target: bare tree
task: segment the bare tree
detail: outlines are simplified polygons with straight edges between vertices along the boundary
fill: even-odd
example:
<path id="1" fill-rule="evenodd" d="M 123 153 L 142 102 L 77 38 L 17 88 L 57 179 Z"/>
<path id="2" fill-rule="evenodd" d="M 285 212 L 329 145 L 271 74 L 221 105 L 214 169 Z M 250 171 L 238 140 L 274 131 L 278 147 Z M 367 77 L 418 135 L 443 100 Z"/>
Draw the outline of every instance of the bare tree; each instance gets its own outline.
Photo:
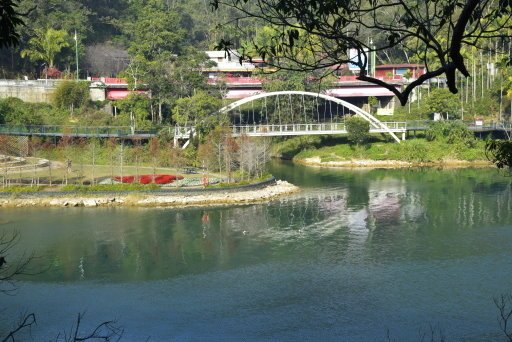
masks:
<path id="1" fill-rule="evenodd" d="M 130 60 L 127 51 L 110 42 L 105 42 L 86 47 L 85 58 L 85 63 L 91 73 L 99 75 L 115 75 L 126 69 Z"/>
<path id="2" fill-rule="evenodd" d="M 154 137 L 150 139 L 149 146 L 149 152 L 151 156 L 152 160 L 152 183 L 155 183 L 155 178 L 157 163 L 159 155 L 159 143 L 157 138 L 155 137 Z"/>
<path id="3" fill-rule="evenodd" d="M 83 313 L 79 313 L 76 321 L 73 325 L 69 333 L 64 333 L 57 336 L 56 341 L 74 342 L 89 341 L 118 341 L 121 339 L 124 329 L 117 325 L 116 321 L 106 321 L 99 324 L 90 332 L 84 334 L 80 334 L 80 328 L 84 315 Z"/>
<path id="4" fill-rule="evenodd" d="M 19 275 L 35 275 L 35 272 L 30 271 L 29 264 L 34 258 L 34 254 L 23 254 L 15 260 L 8 260 L 8 255 L 19 242 L 20 236 L 18 232 L 14 231 L 10 233 L 3 232 L 0 236 L 0 294 L 14 295 L 17 289 L 16 282 Z M 113 321 L 106 321 L 99 324 L 89 333 L 81 333 L 81 326 L 83 314 L 79 313 L 76 321 L 71 328 L 69 333 L 65 333 L 57 335 L 56 341 L 78 342 L 83 341 L 119 341 L 122 335 L 124 330 Z M 0 337 L 1 342 L 14 342 L 19 334 L 26 330 L 31 328 L 36 325 L 36 317 L 34 313 L 25 313 L 20 316 L 19 320 L 15 322 L 12 329 L 4 337 Z"/>
<path id="5" fill-rule="evenodd" d="M 2 340 L 2 342 L 7 342 L 9 341 L 14 342 L 15 340 L 16 334 L 17 334 L 23 330 L 32 328 L 32 326 L 36 325 L 36 318 L 34 313 L 29 313 L 31 314 L 23 314 L 18 321 L 14 326 L 13 330 L 10 331 Z"/>
<path id="6" fill-rule="evenodd" d="M 512 341 L 512 327 L 510 327 L 510 320 L 512 316 L 512 295 L 509 294 L 507 295 L 502 294 L 500 297 L 494 298 L 494 302 L 499 311 L 498 320 L 499 325 L 501 330 L 506 336 L 508 341 Z"/>
<path id="7" fill-rule="evenodd" d="M 19 242 L 20 236 L 19 232 L 15 231 L 10 233 L 3 231 L 0 235 L 0 294 L 13 294 L 17 291 L 16 280 L 17 276 L 22 275 L 35 274 L 28 269 L 29 262 L 33 259 L 33 254 L 24 253 L 15 260 L 8 260 L 8 254 L 17 244 Z"/>
<path id="8" fill-rule="evenodd" d="M 248 178 L 261 177 L 265 171 L 269 158 L 269 154 L 270 144 L 268 140 L 243 136 L 239 140 L 239 154 L 238 152 L 240 168 L 243 176 L 247 176 Z"/>
<path id="9" fill-rule="evenodd" d="M 113 179 L 114 175 L 114 163 L 115 155 L 116 143 L 116 139 L 112 137 L 113 138 L 109 138 L 106 142 L 108 152 L 110 161 L 110 169 L 111 179 Z"/>

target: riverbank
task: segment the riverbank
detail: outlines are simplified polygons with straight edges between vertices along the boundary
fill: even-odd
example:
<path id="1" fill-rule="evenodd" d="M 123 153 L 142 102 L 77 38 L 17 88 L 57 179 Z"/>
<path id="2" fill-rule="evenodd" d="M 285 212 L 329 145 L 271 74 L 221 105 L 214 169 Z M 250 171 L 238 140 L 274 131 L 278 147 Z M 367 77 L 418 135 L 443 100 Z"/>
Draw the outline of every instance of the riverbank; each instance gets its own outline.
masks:
<path id="1" fill-rule="evenodd" d="M 382 160 L 360 159 L 328 161 L 323 161 L 320 157 L 299 158 L 295 158 L 293 161 L 298 164 L 309 166 L 341 168 L 398 168 L 421 167 L 461 168 L 470 167 L 494 167 L 491 162 L 484 160 L 471 160 L 473 161 L 448 159 L 444 160 L 424 162 L 414 162 L 398 160 Z"/>
<path id="2" fill-rule="evenodd" d="M 17 198 L 15 193 L 9 198 L 0 199 L 0 207 L 8 208 L 17 207 L 100 207 L 125 206 L 148 207 L 172 207 L 195 206 L 226 205 L 239 205 L 269 201 L 273 199 L 300 191 L 298 187 L 285 181 L 278 180 L 275 184 L 269 185 L 263 188 L 253 189 L 249 188 L 234 192 L 230 191 L 187 193 L 160 193 L 156 194 L 135 192 L 130 194 L 114 196 L 87 194 L 80 194 L 58 197 L 52 197 L 49 193 L 48 197 L 37 197 Z"/>

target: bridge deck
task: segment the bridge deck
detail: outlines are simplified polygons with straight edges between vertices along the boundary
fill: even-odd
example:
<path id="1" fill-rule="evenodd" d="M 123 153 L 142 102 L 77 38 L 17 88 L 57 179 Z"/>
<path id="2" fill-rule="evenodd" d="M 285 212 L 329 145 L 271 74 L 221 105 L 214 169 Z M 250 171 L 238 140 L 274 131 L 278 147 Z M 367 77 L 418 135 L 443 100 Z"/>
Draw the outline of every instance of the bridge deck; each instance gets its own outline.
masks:
<path id="1" fill-rule="evenodd" d="M 100 138 L 145 139 L 157 136 L 158 132 L 156 129 L 144 131 L 133 131 L 129 126 L 108 127 L 50 126 L 28 125 L 0 125 L 0 135 L 55 137 Z M 234 125 L 230 127 L 233 136 L 245 135 L 250 136 L 283 136 L 306 135 L 326 135 L 347 134 L 345 123 L 330 123 L 292 124 L 282 124 Z M 427 129 L 430 121 L 410 121 L 408 122 L 383 122 L 390 131 L 396 133 L 404 133 L 408 131 L 422 131 Z M 477 125 L 473 122 L 466 122 L 466 126 L 472 131 L 477 132 L 503 131 L 512 132 L 512 122 L 493 122 Z M 170 133 L 174 132 L 175 139 L 188 139 L 195 131 L 194 127 L 178 127 L 167 127 Z M 370 133 L 386 133 L 387 129 L 371 127 Z"/>
<path id="2" fill-rule="evenodd" d="M 347 134 L 345 123 L 312 123 L 310 124 L 270 124 L 248 125 L 236 125 L 230 126 L 232 136 L 237 137 L 242 135 L 255 137 L 274 136 L 287 136 L 310 135 L 326 135 Z M 390 131 L 396 133 L 406 133 L 406 122 L 390 122 L 386 124 L 388 129 L 382 128 L 370 127 L 370 133 L 386 133 Z M 176 127 L 174 135 L 175 139 L 188 139 L 191 133 L 195 132 L 194 127 Z"/>
<path id="3" fill-rule="evenodd" d="M 147 131 L 132 131 L 130 127 L 123 126 L 117 127 L 98 127 L 76 126 L 43 125 L 0 125 L 0 135 L 30 136 L 53 137 L 60 137 L 95 138 L 149 138 L 157 135 L 157 130 Z"/>

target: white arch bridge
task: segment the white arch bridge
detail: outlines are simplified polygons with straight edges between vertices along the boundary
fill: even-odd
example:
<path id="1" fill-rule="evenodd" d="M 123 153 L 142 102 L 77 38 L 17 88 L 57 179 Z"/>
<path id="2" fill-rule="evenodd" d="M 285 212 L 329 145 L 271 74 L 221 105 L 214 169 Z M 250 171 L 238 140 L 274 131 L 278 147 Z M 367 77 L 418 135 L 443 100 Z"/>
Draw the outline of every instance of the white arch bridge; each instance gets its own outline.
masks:
<path id="1" fill-rule="evenodd" d="M 388 134 L 399 144 L 400 138 L 396 135 L 401 133 L 401 139 L 405 140 L 406 128 L 406 122 L 382 122 L 369 113 L 354 105 L 342 100 L 325 94 L 300 91 L 280 91 L 254 95 L 229 104 L 218 111 L 215 115 L 230 113 L 233 122 L 230 126 L 232 136 L 236 137 L 243 135 L 256 137 L 275 136 L 322 135 L 330 135 L 347 134 L 344 119 L 345 115 L 357 115 L 368 121 L 370 125 L 370 133 L 381 133 Z M 195 126 L 176 126 L 174 134 L 175 143 L 179 139 L 186 140 L 184 147 L 188 144 L 188 139 L 196 133 Z M 295 100 L 291 101 L 293 95 Z"/>

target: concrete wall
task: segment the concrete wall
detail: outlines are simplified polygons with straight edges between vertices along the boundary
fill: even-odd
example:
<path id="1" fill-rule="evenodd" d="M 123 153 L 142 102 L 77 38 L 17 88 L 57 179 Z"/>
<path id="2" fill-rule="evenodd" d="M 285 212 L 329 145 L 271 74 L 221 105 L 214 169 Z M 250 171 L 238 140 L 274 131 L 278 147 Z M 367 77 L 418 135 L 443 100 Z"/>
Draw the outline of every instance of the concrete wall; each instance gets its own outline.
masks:
<path id="1" fill-rule="evenodd" d="M 46 80 L 0 80 L 0 99 L 11 97 L 19 98 L 25 102 L 38 103 L 50 103 L 53 94 L 58 84 L 62 80 Z M 91 99 L 94 101 L 102 101 L 106 99 L 104 85 L 92 83 L 90 89 Z"/>
<path id="2" fill-rule="evenodd" d="M 52 94 L 55 90 L 56 86 L 59 81 L 53 80 L 0 80 L 0 98 L 16 97 L 26 102 L 43 102 L 50 103 Z"/>

